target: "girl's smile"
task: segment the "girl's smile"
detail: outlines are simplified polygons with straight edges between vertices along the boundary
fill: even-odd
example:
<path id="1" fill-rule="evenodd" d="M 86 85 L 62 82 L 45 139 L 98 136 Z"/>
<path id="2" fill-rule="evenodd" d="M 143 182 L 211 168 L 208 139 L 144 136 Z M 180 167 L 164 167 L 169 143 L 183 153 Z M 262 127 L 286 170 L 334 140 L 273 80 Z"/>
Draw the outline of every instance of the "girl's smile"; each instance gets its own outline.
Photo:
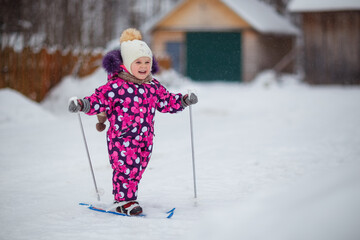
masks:
<path id="1" fill-rule="evenodd" d="M 151 59 L 148 57 L 141 57 L 137 59 L 131 64 L 131 71 L 134 76 L 139 79 L 142 80 L 144 79 L 150 74 L 152 65 Z"/>

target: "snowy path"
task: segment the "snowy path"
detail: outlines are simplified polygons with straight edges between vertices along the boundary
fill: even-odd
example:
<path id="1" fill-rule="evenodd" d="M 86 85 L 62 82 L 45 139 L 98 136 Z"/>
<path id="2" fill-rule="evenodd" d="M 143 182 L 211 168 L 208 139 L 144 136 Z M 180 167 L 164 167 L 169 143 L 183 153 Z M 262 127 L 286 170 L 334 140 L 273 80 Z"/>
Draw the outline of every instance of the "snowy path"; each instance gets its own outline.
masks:
<path id="1" fill-rule="evenodd" d="M 77 205 L 80 201 L 91 202 L 96 201 L 77 116 L 69 114 L 57 114 L 53 117 L 41 107 L 7 90 L 0 90 L 0 99 L 4 104 L 0 108 L 4 115 L 0 119 L 0 181 L 1 201 L 0 222 L 2 229 L 0 239 L 182 239 L 200 234 L 202 226 L 207 226 L 208 213 L 218 215 L 221 223 L 240 223 L 253 216 L 244 209 L 253 207 L 252 200 L 290 189 L 303 179 L 314 178 L 319 186 L 326 185 L 327 175 L 335 169 L 347 169 L 360 166 L 360 88 L 290 86 L 290 87 L 265 89 L 257 87 L 231 84 L 196 84 L 200 102 L 194 108 L 194 117 L 198 196 L 197 205 L 193 197 L 193 190 L 189 122 L 189 111 L 174 115 L 156 114 L 156 138 L 153 156 L 140 186 L 139 201 L 150 218 L 126 218 L 89 211 Z M 112 202 L 111 179 L 112 171 L 109 165 L 105 143 L 105 133 L 98 133 L 95 129 L 96 118 L 82 115 L 98 185 L 103 192 L 102 202 Z M 159 218 L 159 212 L 176 207 L 176 213 L 171 220 Z M 236 216 L 224 213 L 225 206 L 235 207 Z M 310 189 L 298 189 L 306 195 Z M 358 199 L 360 194 L 358 189 L 354 194 Z M 354 213 L 360 214 L 359 208 L 355 208 Z M 63 104 L 57 108 L 67 108 Z M 359 230 L 354 229 L 356 235 Z"/>

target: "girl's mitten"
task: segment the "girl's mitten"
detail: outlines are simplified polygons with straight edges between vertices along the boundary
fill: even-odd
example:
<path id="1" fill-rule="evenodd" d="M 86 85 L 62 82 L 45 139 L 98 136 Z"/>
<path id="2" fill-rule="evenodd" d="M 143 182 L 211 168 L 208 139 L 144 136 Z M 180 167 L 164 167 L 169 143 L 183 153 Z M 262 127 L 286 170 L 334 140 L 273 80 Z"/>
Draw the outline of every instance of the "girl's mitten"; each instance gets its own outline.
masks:
<path id="1" fill-rule="evenodd" d="M 198 102 L 198 98 L 194 93 L 190 93 L 190 97 L 188 94 L 184 95 L 182 99 L 182 103 L 183 107 L 186 107 L 197 103 Z"/>
<path id="2" fill-rule="evenodd" d="M 86 99 L 78 99 L 77 97 L 73 97 L 69 99 L 69 103 L 68 110 L 73 113 L 78 113 L 76 112 L 82 111 L 86 113 L 90 110 L 90 104 L 88 100 Z"/>

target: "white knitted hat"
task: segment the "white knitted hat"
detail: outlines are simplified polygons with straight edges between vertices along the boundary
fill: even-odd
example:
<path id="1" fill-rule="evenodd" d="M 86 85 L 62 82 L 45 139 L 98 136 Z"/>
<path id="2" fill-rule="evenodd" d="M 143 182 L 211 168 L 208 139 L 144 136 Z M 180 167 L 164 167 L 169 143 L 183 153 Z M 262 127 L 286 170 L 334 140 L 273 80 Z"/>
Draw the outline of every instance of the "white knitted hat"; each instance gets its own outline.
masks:
<path id="1" fill-rule="evenodd" d="M 135 29 L 131 28 L 125 30 L 122 34 L 120 38 L 120 43 L 121 53 L 123 61 L 123 63 L 128 71 L 133 75 L 131 71 L 131 64 L 137 59 L 141 57 L 149 57 L 151 60 L 151 65 L 152 63 L 152 59 L 153 55 L 151 50 L 145 42 L 141 40 L 143 38 L 142 37 L 139 31 Z"/>

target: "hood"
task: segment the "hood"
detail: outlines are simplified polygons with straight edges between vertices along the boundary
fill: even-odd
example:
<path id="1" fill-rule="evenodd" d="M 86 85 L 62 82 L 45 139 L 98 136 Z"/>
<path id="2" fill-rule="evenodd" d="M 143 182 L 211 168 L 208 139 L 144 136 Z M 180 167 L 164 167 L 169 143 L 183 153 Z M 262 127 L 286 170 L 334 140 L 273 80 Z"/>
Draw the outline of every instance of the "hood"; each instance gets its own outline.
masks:
<path id="1" fill-rule="evenodd" d="M 109 52 L 104 56 L 102 63 L 103 68 L 105 69 L 108 74 L 113 74 L 115 73 L 120 72 L 124 69 L 120 66 L 124 63 L 123 62 L 120 49 L 116 49 Z M 153 61 L 151 73 L 154 74 L 155 74 L 158 72 L 159 68 L 158 64 L 154 57 L 153 56 Z"/>

